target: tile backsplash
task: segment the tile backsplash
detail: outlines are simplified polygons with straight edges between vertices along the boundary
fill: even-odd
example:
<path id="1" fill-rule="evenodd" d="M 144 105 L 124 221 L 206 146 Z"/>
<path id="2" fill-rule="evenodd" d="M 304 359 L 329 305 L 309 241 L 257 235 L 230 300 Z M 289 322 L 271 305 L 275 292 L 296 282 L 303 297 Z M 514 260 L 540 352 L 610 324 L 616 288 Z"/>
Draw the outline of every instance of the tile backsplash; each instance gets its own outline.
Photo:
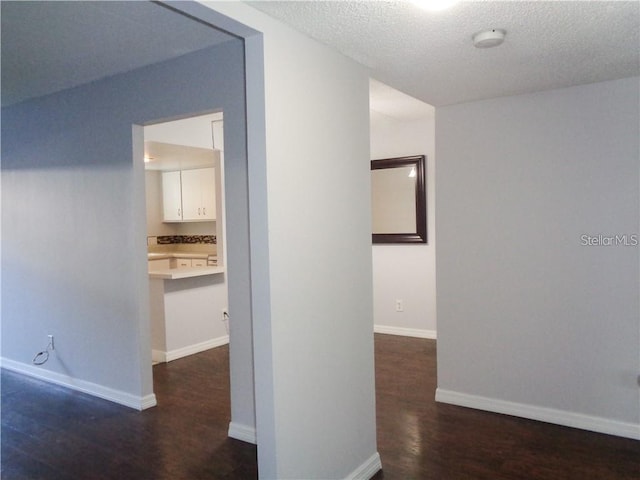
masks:
<path id="1" fill-rule="evenodd" d="M 179 252 L 204 253 L 209 254 L 217 254 L 217 239 L 215 235 L 169 235 L 167 236 L 151 236 L 147 237 L 148 252 L 152 253 Z"/>
<path id="2" fill-rule="evenodd" d="M 181 244 L 217 244 L 217 239 L 215 235 L 172 235 L 170 236 L 159 236 L 155 237 L 158 245 Z"/>

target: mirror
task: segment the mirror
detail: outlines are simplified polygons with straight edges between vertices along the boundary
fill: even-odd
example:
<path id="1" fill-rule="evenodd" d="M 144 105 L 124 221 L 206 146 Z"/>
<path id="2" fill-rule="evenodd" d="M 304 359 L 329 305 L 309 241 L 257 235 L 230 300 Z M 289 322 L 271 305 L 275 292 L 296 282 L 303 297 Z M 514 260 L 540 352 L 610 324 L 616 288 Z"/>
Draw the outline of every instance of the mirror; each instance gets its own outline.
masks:
<path id="1" fill-rule="evenodd" d="M 420 155 L 376 160 L 371 161 L 372 228 L 372 240 L 374 244 L 391 243 L 427 243 L 425 175 L 425 155 Z"/>

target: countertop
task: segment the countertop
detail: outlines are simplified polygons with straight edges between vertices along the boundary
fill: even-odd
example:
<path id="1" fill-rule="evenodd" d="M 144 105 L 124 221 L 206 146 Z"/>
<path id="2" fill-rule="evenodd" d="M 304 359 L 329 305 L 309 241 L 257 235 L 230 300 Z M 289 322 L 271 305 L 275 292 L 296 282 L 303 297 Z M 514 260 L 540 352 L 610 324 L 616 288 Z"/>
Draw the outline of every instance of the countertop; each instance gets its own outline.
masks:
<path id="1" fill-rule="evenodd" d="M 201 259 L 207 259 L 211 254 L 203 253 L 179 252 L 171 252 L 163 253 L 157 252 L 155 253 L 148 253 L 148 260 L 157 260 L 171 258 L 178 258 Z M 213 256 L 215 257 L 215 253 Z"/>
<path id="2" fill-rule="evenodd" d="M 221 274 L 225 271 L 224 267 L 214 266 L 207 266 L 205 267 L 177 268 L 169 268 L 149 270 L 148 274 L 150 278 L 155 278 L 169 280 L 188 278 L 196 277 L 200 276 Z"/>

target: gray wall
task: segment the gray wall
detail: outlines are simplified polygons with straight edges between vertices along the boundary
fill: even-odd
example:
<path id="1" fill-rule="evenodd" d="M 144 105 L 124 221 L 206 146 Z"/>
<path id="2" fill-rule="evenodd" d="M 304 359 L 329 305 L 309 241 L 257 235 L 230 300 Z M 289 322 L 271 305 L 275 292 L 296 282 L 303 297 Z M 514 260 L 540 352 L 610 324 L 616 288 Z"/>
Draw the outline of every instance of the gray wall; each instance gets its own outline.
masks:
<path id="1" fill-rule="evenodd" d="M 242 380 L 232 390 L 233 419 L 239 424 L 236 432 L 252 433 L 253 379 L 250 336 L 253 332 L 256 370 L 255 385 L 260 478 L 359 478 L 371 476 L 381 464 L 376 449 L 372 317 L 367 72 L 353 62 L 240 2 L 210 3 L 210 16 L 203 13 L 204 6 L 178 1 L 172 5 L 246 37 L 248 176 L 240 141 L 230 153 L 230 138 L 225 134 L 227 227 L 231 329 L 231 376 Z M 190 112 L 208 110 L 200 94 L 206 94 L 215 108 L 224 108 L 226 131 L 242 131 L 243 124 L 234 93 L 244 85 L 235 62 L 213 71 L 199 65 L 198 73 L 185 71 L 186 64 L 172 65 L 171 71 L 145 71 L 96 92 L 90 87 L 42 103 L 34 103 L 11 113 L 12 159 L 2 184 L 13 182 L 18 186 L 3 194 L 3 207 L 26 197 L 31 208 L 20 208 L 26 214 L 34 212 L 40 185 L 47 184 L 50 171 L 63 179 L 80 172 L 73 179 L 64 181 L 68 196 L 56 186 L 52 199 L 67 211 L 74 203 L 92 204 L 88 199 L 94 192 L 110 225 L 99 232 L 144 253 L 144 227 L 131 227 L 135 220 L 143 220 L 144 195 L 131 194 L 132 183 L 143 183 L 143 170 L 131 167 L 131 144 L 121 139 L 131 135 L 131 123 L 176 115 L 171 106 Z M 97 344 L 121 317 L 116 330 L 87 366 L 83 365 L 90 347 L 71 342 L 83 358 L 73 360 L 85 377 L 110 383 L 114 388 L 150 391 L 150 387 L 121 367 L 142 358 L 144 346 L 135 351 L 143 315 L 130 288 L 141 290 L 147 273 L 143 253 L 137 266 L 134 252 L 118 263 L 113 261 L 124 250 L 120 245 L 103 248 L 96 234 L 90 233 L 90 241 L 77 248 L 78 264 L 64 267 L 75 281 L 57 297 L 52 285 L 39 281 L 40 269 L 30 272 L 13 265 L 2 283 L 17 299 L 2 311 L 13 319 L 2 335 L 6 346 L 16 337 L 23 345 L 9 352 L 23 361 L 33 342 L 49 333 L 45 308 L 30 316 L 27 338 L 21 338 L 19 322 L 30 298 L 44 298 L 56 310 L 75 315 L 73 321 L 61 320 L 53 324 L 67 337 L 77 331 Z M 19 262 L 45 250 L 19 244 L 27 234 L 54 232 L 66 245 L 96 224 L 75 215 L 62 228 L 48 215 L 34 213 L 35 218 L 10 234 L 11 256 Z M 78 318 L 72 302 L 84 284 L 100 283 L 104 276 L 108 285 L 99 285 L 107 302 L 90 302 L 87 318 Z M 58 121 L 63 123 L 62 143 L 53 150 L 57 159 L 49 163 L 49 151 L 57 142 L 44 143 L 39 136 Z M 131 92 L 133 84 L 155 89 L 158 78 L 169 107 L 146 93 Z M 249 279 L 248 221 L 230 222 L 235 213 L 245 214 L 251 205 L 251 283 Z M 57 272 L 61 263 L 53 260 L 69 250 L 58 246 L 45 261 L 46 268 Z M 116 94 L 130 91 L 129 103 L 113 104 Z M 35 141 L 37 156 L 14 151 L 27 146 Z M 90 269 L 79 264 L 94 258 L 99 251 L 99 262 Z M 43 296 L 25 294 L 34 281 Z M 22 215 L 15 215 L 2 230 L 17 226 Z M 20 137 L 31 122 L 39 133 Z M 77 114 L 94 123 L 93 129 L 74 118 Z M 171 85 L 187 99 L 172 98 Z M 110 305 L 121 305 L 122 314 L 112 314 Z M 130 209 L 131 202 L 139 206 L 139 215 Z M 35 115 L 51 110 L 50 119 Z M 253 330 L 248 317 L 253 306 Z M 252 189 L 247 202 L 247 183 Z M 91 184 L 82 185 L 88 175 Z"/>
<path id="2" fill-rule="evenodd" d="M 258 461 L 261 478 L 305 479 L 369 478 L 381 465 L 376 448 L 372 315 L 370 189 L 367 72 L 354 62 L 241 2 L 215 2 L 209 6 L 262 33 L 247 44 L 247 77 L 250 204 L 252 249 L 251 253 Z M 256 226 L 265 231 L 268 218 L 268 233 L 264 239 L 254 235 Z"/>
<path id="3" fill-rule="evenodd" d="M 615 81 L 439 108 L 436 113 L 437 201 L 438 396 L 439 400 L 519 414 L 627 436 L 640 437 L 639 389 L 636 380 L 640 359 L 639 250 L 637 246 L 582 246 L 582 235 L 639 234 L 639 78 Z"/>
<path id="4" fill-rule="evenodd" d="M 2 355 L 9 364 L 28 367 L 35 353 L 46 345 L 46 334 L 55 334 L 57 351 L 41 369 L 42 375 L 70 379 L 109 392 L 115 397 L 140 399 L 152 394 L 147 302 L 144 209 L 144 174 L 141 157 L 132 163 L 132 151 L 142 152 L 141 128 L 131 125 L 223 108 L 228 129 L 227 169 L 246 178 L 246 167 L 243 44 L 238 39 L 219 46 L 2 110 L 2 299 Z M 237 239 L 236 248 L 245 250 L 232 258 L 248 264 L 247 232 L 246 189 L 239 188 L 228 204 L 238 207 L 239 227 L 233 227 L 233 215 L 229 215 L 229 237 Z M 250 321 L 249 317 L 238 314 L 235 321 Z M 248 303 L 248 291 L 244 290 L 244 304 Z M 230 254 L 229 269 L 235 267 Z"/>

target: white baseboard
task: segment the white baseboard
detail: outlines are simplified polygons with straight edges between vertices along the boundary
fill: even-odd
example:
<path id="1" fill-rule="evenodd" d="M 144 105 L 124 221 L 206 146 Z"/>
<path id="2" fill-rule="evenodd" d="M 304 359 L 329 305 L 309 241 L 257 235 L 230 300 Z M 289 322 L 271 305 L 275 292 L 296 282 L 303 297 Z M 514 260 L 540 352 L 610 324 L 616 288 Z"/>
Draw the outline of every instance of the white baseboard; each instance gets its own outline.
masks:
<path id="1" fill-rule="evenodd" d="M 27 364 L 4 358 L 1 358 L 1 364 L 2 368 L 23 374 L 50 383 L 59 385 L 84 393 L 117 403 L 132 408 L 139 410 L 143 410 L 155 406 L 157 402 L 154 394 L 147 395 L 143 397 L 132 395 L 128 393 L 76 378 Z"/>
<path id="2" fill-rule="evenodd" d="M 157 400 L 155 394 L 149 394 L 149 395 L 142 397 L 141 408 L 138 409 L 141 410 L 145 410 L 149 408 L 154 407 L 157 405 Z"/>
<path id="3" fill-rule="evenodd" d="M 229 342 L 229 338 L 228 334 L 223 336 L 219 337 L 196 344 L 165 352 L 160 350 L 152 350 L 152 362 L 162 362 L 160 363 L 168 362 L 217 347 L 228 344 Z"/>
<path id="4" fill-rule="evenodd" d="M 229 437 L 249 443 L 253 444 L 257 444 L 257 436 L 255 428 L 233 422 L 230 422 L 228 432 Z"/>
<path id="5" fill-rule="evenodd" d="M 368 480 L 371 478 L 382 468 L 380 456 L 378 452 L 377 452 L 366 461 L 347 476 L 344 480 Z M 229 437 L 249 443 L 253 444 L 257 444 L 257 437 L 255 428 L 233 422 L 230 422 L 228 432 Z"/>
<path id="6" fill-rule="evenodd" d="M 152 362 L 155 363 L 164 363 L 167 361 L 166 358 L 166 352 L 158 350 L 152 350 Z"/>
<path id="7" fill-rule="evenodd" d="M 382 466 L 380 456 L 378 452 L 377 452 L 347 476 L 344 480 L 368 480 L 372 478 L 376 473 L 382 469 Z"/>
<path id="8" fill-rule="evenodd" d="M 436 401 L 461 406 L 520 417 L 606 434 L 640 440 L 640 425 L 566 411 L 512 402 L 479 396 L 466 394 L 438 388 L 436 392 Z"/>
<path id="9" fill-rule="evenodd" d="M 436 330 L 417 329 L 411 328 L 390 326 L 380 325 L 374 325 L 374 332 L 376 333 L 396 335 L 430 339 L 437 339 L 437 334 Z"/>

